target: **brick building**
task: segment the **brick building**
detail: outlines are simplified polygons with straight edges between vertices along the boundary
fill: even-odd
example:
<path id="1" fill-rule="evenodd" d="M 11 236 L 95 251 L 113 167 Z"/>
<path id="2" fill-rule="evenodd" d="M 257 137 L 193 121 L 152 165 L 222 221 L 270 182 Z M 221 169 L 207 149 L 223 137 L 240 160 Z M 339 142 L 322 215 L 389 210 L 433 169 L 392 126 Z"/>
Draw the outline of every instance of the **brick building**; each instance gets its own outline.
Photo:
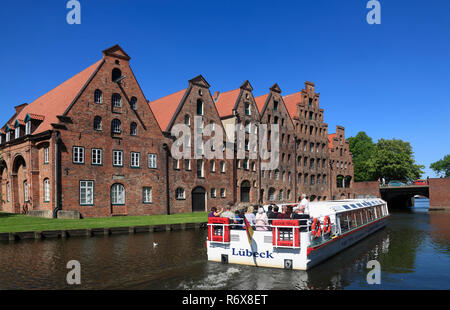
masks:
<path id="1" fill-rule="evenodd" d="M 268 94 L 254 98 L 252 85 L 246 80 L 238 89 L 211 95 L 208 82 L 201 76 L 191 79 L 186 89 L 150 102 L 146 99 L 129 65 L 130 57 L 117 45 L 103 51 L 102 59 L 29 104 L 15 106 L 15 113 L 0 130 L 0 180 L 1 192 L 0 211 L 17 213 L 33 210 L 45 211 L 55 216 L 58 210 L 79 211 L 83 217 L 160 214 L 208 210 L 211 206 L 224 206 L 230 202 L 242 206 L 257 203 L 298 201 L 302 193 L 311 194 L 311 200 L 347 197 L 352 194 L 353 167 L 342 127 L 337 128 L 336 136 L 328 136 L 327 124 L 323 123 L 323 109 L 319 109 L 319 94 L 315 92 L 313 83 L 307 82 L 301 92 L 282 97 L 278 84 L 273 85 Z M 270 141 L 274 136 L 270 124 L 279 124 L 278 155 Z M 266 170 L 269 154 L 280 159 L 273 168 Z M 212 136 L 221 141 L 221 145 L 210 145 Z M 267 152 L 261 156 L 259 150 L 267 144 Z M 264 132 L 262 124 L 268 126 L 263 140 L 259 135 Z M 203 128 L 204 135 L 196 140 L 196 135 Z M 335 170 L 330 170 L 330 165 L 339 163 Z M 243 124 L 236 131 L 235 124 Z"/>

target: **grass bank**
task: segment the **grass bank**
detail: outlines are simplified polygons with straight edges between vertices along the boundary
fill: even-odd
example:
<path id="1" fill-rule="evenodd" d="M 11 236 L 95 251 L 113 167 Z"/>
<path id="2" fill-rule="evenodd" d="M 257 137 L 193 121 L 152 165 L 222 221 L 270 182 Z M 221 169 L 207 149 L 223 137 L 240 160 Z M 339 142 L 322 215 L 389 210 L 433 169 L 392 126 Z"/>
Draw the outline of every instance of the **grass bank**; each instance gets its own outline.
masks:
<path id="1" fill-rule="evenodd" d="M 207 212 L 197 212 L 195 213 L 188 213 L 168 215 L 134 216 L 113 217 L 103 218 L 91 218 L 71 220 L 72 219 L 51 219 L 31 217 L 23 215 L 4 213 L 0 213 L 0 233 L 35 231 L 58 230 L 85 229 L 98 228 L 107 228 L 131 226 L 162 225 L 171 224 L 194 223 L 207 222 Z"/>

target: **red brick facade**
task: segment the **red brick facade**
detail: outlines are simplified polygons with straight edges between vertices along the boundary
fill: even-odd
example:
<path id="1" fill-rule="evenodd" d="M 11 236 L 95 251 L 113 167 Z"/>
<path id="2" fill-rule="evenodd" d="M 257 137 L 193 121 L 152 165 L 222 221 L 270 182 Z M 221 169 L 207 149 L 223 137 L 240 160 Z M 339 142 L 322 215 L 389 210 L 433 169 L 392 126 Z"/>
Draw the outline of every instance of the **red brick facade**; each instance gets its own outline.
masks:
<path id="1" fill-rule="evenodd" d="M 450 208 L 450 178 L 430 178 L 429 181 L 429 189 L 430 207 L 443 207 Z"/>
<path id="2" fill-rule="evenodd" d="M 207 82 L 201 75 L 190 80 L 186 89 L 151 102 L 146 99 L 129 64 L 130 58 L 118 45 L 104 51 L 102 59 L 30 104 L 17 106 L 15 114 L 2 129 L 0 151 L 3 158 L 0 171 L 2 200 L 0 210 L 15 213 L 31 210 L 78 210 L 84 218 L 119 215 L 143 215 L 200 211 L 232 203 L 242 206 L 258 203 L 297 201 L 303 192 L 318 200 L 329 199 L 341 190 L 334 187 L 337 173 L 353 178 L 353 167 L 342 127 L 338 127 L 337 133 L 344 140 L 331 140 L 332 151 L 328 150 L 327 124 L 323 123 L 323 109 L 319 109 L 319 94 L 315 92 L 313 83 L 307 82 L 301 92 L 283 97 L 279 86 L 275 83 L 267 94 L 254 99 L 252 86 L 247 80 L 237 89 L 212 96 Z M 195 116 L 200 116 L 204 127 L 214 123 L 215 132 L 222 131 L 225 145 L 235 145 L 235 153 L 230 156 L 225 149 L 215 149 L 216 158 L 209 158 L 205 153 L 195 158 Z M 252 133 L 258 135 L 261 124 L 267 125 L 271 135 L 271 124 L 280 124 L 278 165 L 271 170 L 262 170 L 265 161 L 258 154 L 262 142 L 258 136 L 256 145 L 250 143 Z M 176 132 L 172 132 L 175 125 L 186 124 L 190 135 L 191 157 L 176 160 L 172 152 L 175 142 L 179 140 Z M 238 158 L 238 136 L 226 126 L 243 123 L 245 149 Z M 330 161 L 348 163 L 342 172 L 330 172 Z M 345 196 L 352 193 L 352 181 L 345 190 Z M 205 144 L 212 137 L 203 135 L 202 140 Z M 20 131 L 18 138 L 14 137 L 16 129 Z M 275 150 L 268 142 L 268 151 Z M 250 152 L 254 146 L 256 150 L 255 156 Z"/>

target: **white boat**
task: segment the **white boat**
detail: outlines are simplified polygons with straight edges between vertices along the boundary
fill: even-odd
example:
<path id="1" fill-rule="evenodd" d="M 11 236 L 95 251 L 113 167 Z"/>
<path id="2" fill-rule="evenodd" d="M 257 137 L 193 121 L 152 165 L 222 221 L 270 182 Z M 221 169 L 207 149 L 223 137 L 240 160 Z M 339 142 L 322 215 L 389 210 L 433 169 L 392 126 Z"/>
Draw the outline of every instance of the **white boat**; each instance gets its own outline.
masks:
<path id="1" fill-rule="evenodd" d="M 217 262 L 277 268 L 307 270 L 357 242 L 385 226 L 389 213 L 386 201 L 378 199 L 362 199 L 314 202 L 310 203 L 310 220 L 273 220 L 271 225 L 263 228 L 268 230 L 256 230 L 248 225 L 236 223 L 226 218 L 213 217 L 209 218 L 208 226 L 207 249 L 208 260 Z"/>

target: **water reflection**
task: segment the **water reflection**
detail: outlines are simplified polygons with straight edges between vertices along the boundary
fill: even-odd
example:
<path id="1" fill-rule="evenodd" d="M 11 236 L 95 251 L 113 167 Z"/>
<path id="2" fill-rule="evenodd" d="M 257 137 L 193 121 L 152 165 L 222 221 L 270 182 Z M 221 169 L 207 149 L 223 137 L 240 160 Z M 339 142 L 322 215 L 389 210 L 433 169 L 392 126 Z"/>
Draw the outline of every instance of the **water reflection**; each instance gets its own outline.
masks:
<path id="1" fill-rule="evenodd" d="M 226 265 L 207 261 L 205 243 L 206 231 L 166 232 L 147 234 L 125 235 L 100 237 L 11 242 L 0 243 L 0 289 L 213 289 L 248 289 L 252 290 L 285 289 L 436 289 L 450 289 L 450 253 L 449 249 L 450 239 L 450 212 L 430 212 L 419 207 L 409 211 L 393 213 L 386 228 L 379 231 L 309 271 L 292 271 L 236 265 Z M 65 281 L 67 272 L 66 265 L 68 261 L 74 259 L 80 261 L 82 270 L 82 284 L 76 287 L 68 286 Z M 382 285 L 369 285 L 366 281 L 367 271 L 367 262 L 374 259 L 380 261 L 382 272 Z M 158 247 L 153 248 L 153 242 L 159 243 Z"/>

